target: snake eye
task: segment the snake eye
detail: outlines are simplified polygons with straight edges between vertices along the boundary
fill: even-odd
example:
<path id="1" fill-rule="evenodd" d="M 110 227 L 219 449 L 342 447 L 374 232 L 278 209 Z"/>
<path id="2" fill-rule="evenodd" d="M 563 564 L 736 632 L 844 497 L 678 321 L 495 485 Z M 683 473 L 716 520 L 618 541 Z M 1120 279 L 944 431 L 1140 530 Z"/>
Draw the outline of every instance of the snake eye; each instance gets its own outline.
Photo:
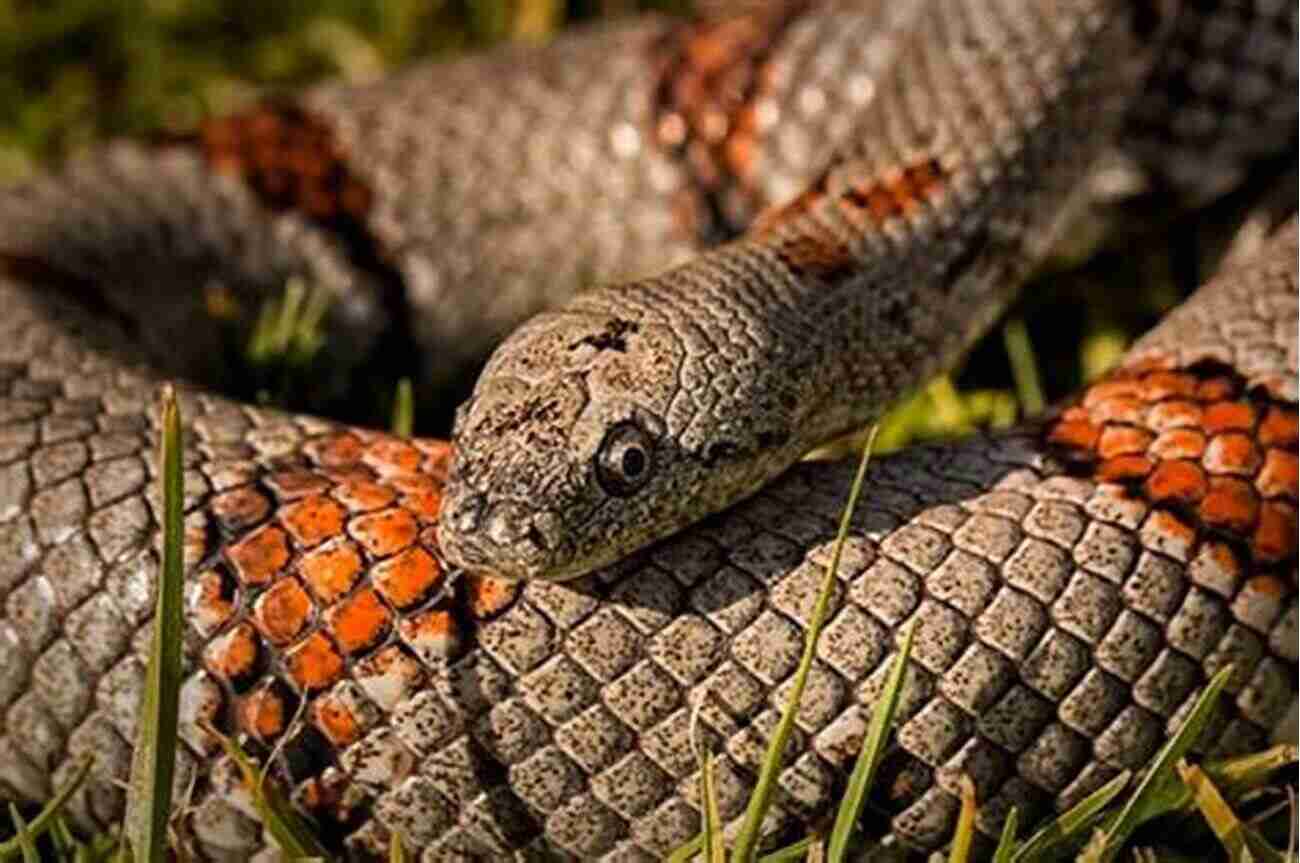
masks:
<path id="1" fill-rule="evenodd" d="M 607 432 L 596 455 L 596 476 L 605 493 L 618 497 L 627 497 L 639 490 L 649 478 L 653 464 L 653 441 L 650 435 L 633 421 L 623 421 L 612 426 Z"/>

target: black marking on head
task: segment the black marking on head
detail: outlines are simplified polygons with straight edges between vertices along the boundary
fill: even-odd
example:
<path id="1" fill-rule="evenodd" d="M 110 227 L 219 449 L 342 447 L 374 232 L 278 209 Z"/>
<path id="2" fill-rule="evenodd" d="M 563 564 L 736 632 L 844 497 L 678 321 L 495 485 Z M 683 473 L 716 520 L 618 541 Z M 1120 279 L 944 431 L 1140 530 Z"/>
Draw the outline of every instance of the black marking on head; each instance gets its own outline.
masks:
<path id="1" fill-rule="evenodd" d="M 639 332 L 639 326 L 636 322 L 624 319 L 611 318 L 601 332 L 585 336 L 576 342 L 570 345 L 569 349 L 574 350 L 581 346 L 586 345 L 599 351 L 608 350 L 624 353 L 627 349 L 627 336 Z"/>

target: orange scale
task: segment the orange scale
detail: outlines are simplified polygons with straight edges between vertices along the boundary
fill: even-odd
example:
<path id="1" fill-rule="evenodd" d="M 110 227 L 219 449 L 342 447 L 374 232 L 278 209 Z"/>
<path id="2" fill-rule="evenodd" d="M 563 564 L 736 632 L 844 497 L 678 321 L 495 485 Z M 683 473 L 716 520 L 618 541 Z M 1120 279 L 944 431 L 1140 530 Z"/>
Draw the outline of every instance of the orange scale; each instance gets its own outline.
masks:
<path id="1" fill-rule="evenodd" d="M 246 585 L 262 585 L 270 583 L 283 569 L 291 558 L 286 536 L 283 530 L 272 525 L 268 525 L 254 531 L 239 541 L 226 547 L 224 553 L 240 581 Z"/>
<path id="2" fill-rule="evenodd" d="M 336 747 L 345 747 L 360 738 L 363 729 L 361 724 L 350 708 L 342 699 L 330 694 L 323 694 L 314 701 L 311 708 L 312 714 L 312 724 Z"/>
<path id="3" fill-rule="evenodd" d="M 233 684 L 246 679 L 254 673 L 259 655 L 259 645 L 256 633 L 249 623 L 241 623 L 228 632 L 212 640 L 204 651 L 204 665 L 215 675 L 225 681 Z"/>
<path id="4" fill-rule="evenodd" d="M 312 692 L 327 688 L 340 678 L 344 669 L 343 659 L 328 639 L 321 632 L 315 632 L 285 653 L 285 664 L 290 676 L 300 691 Z"/>
<path id="5" fill-rule="evenodd" d="M 381 475 L 386 475 L 412 473 L 417 470 L 422 460 L 421 452 L 403 440 L 388 438 L 377 441 L 366 448 L 361 460 Z"/>
<path id="6" fill-rule="evenodd" d="M 1139 382 L 1133 378 L 1125 377 L 1105 380 L 1090 387 L 1084 395 L 1082 404 L 1086 407 L 1090 407 L 1102 401 L 1117 397 L 1136 397 L 1140 391 Z"/>
<path id="7" fill-rule="evenodd" d="M 1231 398 L 1238 394 L 1239 388 L 1232 379 L 1225 377 L 1214 377 L 1202 381 L 1197 385 L 1196 394 L 1197 398 L 1203 401 L 1219 401 Z"/>
<path id="8" fill-rule="evenodd" d="M 377 590 L 397 609 L 404 609 L 419 603 L 432 594 L 443 579 L 443 571 L 435 558 L 422 548 L 416 546 L 376 565 L 372 571 L 372 580 Z"/>
<path id="9" fill-rule="evenodd" d="M 298 543 L 304 547 L 311 548 L 326 540 L 342 533 L 346 512 L 341 505 L 327 497 L 319 495 L 313 495 L 282 508 L 279 518 L 281 522 Z"/>
<path id="10" fill-rule="evenodd" d="M 299 561 L 298 570 L 316 596 L 328 603 L 349 592 L 359 578 L 362 568 L 361 552 L 349 539 L 341 538 L 332 542 L 327 543 L 304 555 Z"/>
<path id="11" fill-rule="evenodd" d="M 293 577 L 279 580 L 259 596 L 253 607 L 253 619 L 259 630 L 268 641 L 277 646 L 288 644 L 301 633 L 308 623 L 312 612 L 312 602 L 307 593 Z"/>
<path id="12" fill-rule="evenodd" d="M 1263 466 L 1255 480 L 1256 487 L 1264 497 L 1287 497 L 1295 501 L 1298 495 L 1298 469 L 1297 454 L 1279 449 L 1269 449 L 1265 455 Z"/>
<path id="13" fill-rule="evenodd" d="M 1101 400 L 1090 406 L 1089 411 L 1091 419 L 1098 424 L 1121 422 L 1133 424 L 1141 424 L 1146 406 L 1139 398 L 1119 396 Z"/>
<path id="14" fill-rule="evenodd" d="M 1269 501 L 1262 504 L 1260 508 L 1258 522 L 1250 541 L 1252 553 L 1257 560 L 1267 563 L 1277 563 L 1293 557 L 1297 554 L 1297 517 L 1295 508 L 1283 503 Z"/>
<path id="15" fill-rule="evenodd" d="M 1259 500 L 1252 486 L 1243 480 L 1230 477 L 1211 477 L 1209 490 L 1201 502 L 1200 513 L 1202 520 L 1209 526 L 1247 536 L 1253 531 L 1259 512 Z"/>
<path id="16" fill-rule="evenodd" d="M 311 441 L 304 446 L 304 451 L 315 463 L 324 467 L 344 467 L 352 465 L 359 461 L 363 452 L 363 444 L 355 434 L 344 434 L 332 435 Z"/>
<path id="17" fill-rule="evenodd" d="M 501 613 L 511 605 L 519 594 L 521 587 L 521 583 L 491 577 L 468 574 L 463 577 L 466 606 L 471 616 L 478 620 L 487 620 Z"/>
<path id="18" fill-rule="evenodd" d="M 355 517 L 348 524 L 348 533 L 358 541 L 373 555 L 383 557 L 393 554 L 411 545 L 417 534 L 416 518 L 408 511 L 398 508 L 389 508 L 377 512 Z"/>
<path id="19" fill-rule="evenodd" d="M 1178 428 L 1200 428 L 1203 410 L 1197 403 L 1181 400 L 1170 400 L 1151 406 L 1146 415 L 1146 425 L 1157 432 Z"/>
<path id="20" fill-rule="evenodd" d="M 1168 460 L 1159 463 L 1146 481 L 1145 489 L 1148 497 L 1155 503 L 1193 505 L 1199 501 L 1208 491 L 1208 480 L 1199 465 L 1186 461 Z"/>
<path id="21" fill-rule="evenodd" d="M 1049 443 L 1067 448 L 1078 453 L 1090 455 L 1097 445 L 1101 432 L 1101 428 L 1090 421 L 1084 420 L 1065 420 L 1054 425 L 1049 432 L 1047 438 Z"/>
<path id="22" fill-rule="evenodd" d="M 1255 410 L 1247 403 L 1222 401 L 1204 408 L 1202 424 L 1205 431 L 1212 435 L 1228 431 L 1250 430 L 1255 424 Z"/>
<path id="23" fill-rule="evenodd" d="M 424 472 L 395 476 L 387 481 L 392 487 L 403 493 L 414 494 L 440 491 L 441 485 Z"/>
<path id="24" fill-rule="evenodd" d="M 1153 460 L 1144 456 L 1119 456 L 1105 461 L 1098 465 L 1095 475 L 1097 479 L 1103 482 L 1116 482 L 1120 483 L 1141 480 L 1148 476 L 1155 467 Z"/>
<path id="25" fill-rule="evenodd" d="M 272 473 L 263 482 L 282 500 L 291 500 L 313 494 L 322 494 L 328 490 L 330 485 L 326 478 L 318 474 L 302 470 L 289 470 Z"/>
<path id="26" fill-rule="evenodd" d="M 343 651 L 349 654 L 356 654 L 376 645 L 387 631 L 392 615 L 373 589 L 364 588 L 355 595 L 330 608 L 325 615 L 326 626 Z"/>
<path id="27" fill-rule="evenodd" d="M 1222 474 L 1253 475 L 1261 463 L 1261 454 L 1250 436 L 1236 432 L 1231 432 L 1212 437 L 1202 457 L 1202 462 L 1211 473 Z"/>
<path id="28" fill-rule="evenodd" d="M 266 496 L 253 488 L 240 488 L 215 496 L 211 501 L 208 508 L 224 529 L 232 531 L 242 530 L 250 527 L 264 519 L 270 511 L 271 503 Z"/>
<path id="29" fill-rule="evenodd" d="M 1098 454 L 1104 459 L 1125 455 L 1139 455 L 1145 453 L 1153 438 L 1150 432 L 1130 426 L 1115 425 L 1106 427 L 1101 433 L 1097 447 Z"/>
<path id="30" fill-rule="evenodd" d="M 440 512 L 442 497 L 440 493 L 432 491 L 413 494 L 404 495 L 400 502 L 401 506 L 414 514 L 419 521 L 428 524 L 436 523 Z"/>
<path id="31" fill-rule="evenodd" d="M 1203 453 L 1206 445 L 1205 436 L 1199 431 L 1191 429 L 1172 429 L 1160 433 L 1151 444 L 1148 452 L 1153 456 L 1163 459 L 1199 459 Z"/>
<path id="32" fill-rule="evenodd" d="M 240 726 L 244 731 L 261 741 L 268 742 L 281 735 L 285 730 L 292 710 L 283 693 L 273 683 L 260 686 L 240 701 L 237 712 Z"/>
<path id="33" fill-rule="evenodd" d="M 1191 374 L 1166 371 L 1157 371 L 1144 376 L 1140 382 L 1140 397 L 1149 402 L 1159 401 L 1173 397 L 1190 397 L 1196 395 L 1198 380 Z"/>
<path id="34" fill-rule="evenodd" d="M 335 488 L 331 494 L 353 513 L 372 511 L 385 507 L 392 503 L 396 495 L 392 489 L 379 483 L 367 481 L 348 481 Z"/>
<path id="35" fill-rule="evenodd" d="M 1297 427 L 1297 413 L 1294 408 L 1284 409 L 1272 405 L 1267 410 L 1259 428 L 1258 437 L 1261 443 L 1267 446 L 1275 446 L 1292 449 L 1296 449 L 1298 440 Z"/>

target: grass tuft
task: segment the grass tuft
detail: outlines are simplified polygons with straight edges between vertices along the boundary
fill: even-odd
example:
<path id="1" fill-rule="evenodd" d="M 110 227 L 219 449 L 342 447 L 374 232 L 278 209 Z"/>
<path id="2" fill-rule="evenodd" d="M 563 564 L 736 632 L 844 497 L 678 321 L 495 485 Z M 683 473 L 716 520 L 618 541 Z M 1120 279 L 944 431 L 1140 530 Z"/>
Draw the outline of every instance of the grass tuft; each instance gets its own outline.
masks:
<path id="1" fill-rule="evenodd" d="M 865 446 L 852 484 L 848 501 L 843 510 L 831 560 L 826 569 L 806 635 L 804 649 L 787 702 L 771 739 L 731 857 L 735 863 L 747 863 L 755 857 L 760 838 L 761 826 L 771 805 L 784 752 L 790 736 L 815 653 L 816 645 L 834 593 L 834 585 L 852 515 L 859 497 L 871 455 L 876 432 L 874 427 Z"/>
<path id="2" fill-rule="evenodd" d="M 65 785 L 23 829 L 17 829 L 21 819 L 14 819 L 15 836 L 0 843 L 0 861 L 7 861 L 16 859 L 24 852 L 19 838 L 24 834 L 34 838 L 55 827 L 61 820 L 61 811 L 68 801 L 82 785 L 88 777 L 93 766 L 93 758 L 88 758 Z M 11 805 L 11 818 L 14 813 Z"/>

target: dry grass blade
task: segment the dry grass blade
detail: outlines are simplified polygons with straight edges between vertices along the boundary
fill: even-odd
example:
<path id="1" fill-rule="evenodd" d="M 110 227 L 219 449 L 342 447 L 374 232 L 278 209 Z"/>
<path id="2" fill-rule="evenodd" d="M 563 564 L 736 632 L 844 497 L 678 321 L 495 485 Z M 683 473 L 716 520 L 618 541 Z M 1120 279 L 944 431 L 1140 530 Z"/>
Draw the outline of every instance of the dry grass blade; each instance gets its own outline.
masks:
<path id="1" fill-rule="evenodd" d="M 33 837 L 38 837 L 56 824 L 62 808 L 88 777 L 93 764 L 93 759 L 87 759 L 68 782 L 26 827 L 26 833 Z M 0 843 L 0 862 L 16 859 L 24 852 L 16 836 Z"/>
<path id="2" fill-rule="evenodd" d="M 829 863 L 839 863 L 845 859 L 849 842 L 857 825 L 876 772 L 885 754 L 885 746 L 901 694 L 903 681 L 918 619 L 914 617 L 904 632 L 902 644 L 895 656 L 883 690 L 874 707 L 867 733 L 850 778 L 831 833 L 827 857 Z"/>
<path id="3" fill-rule="evenodd" d="M 1287 858 L 1271 846 L 1255 829 L 1241 821 L 1205 771 L 1199 767 L 1180 761 L 1176 766 L 1177 773 L 1190 792 L 1196 805 L 1232 860 L 1253 860 L 1259 863 L 1282 863 Z"/>
<path id="4" fill-rule="evenodd" d="M 390 837 L 389 850 L 389 863 L 406 863 L 406 855 L 404 846 L 400 836 L 397 832 L 393 832 Z"/>
<path id="5" fill-rule="evenodd" d="M 169 385 L 163 389 L 161 404 L 161 475 L 163 510 L 163 554 L 157 589 L 150 656 L 146 673 L 144 698 L 132 765 L 126 831 L 136 861 L 164 861 L 168 845 L 168 830 L 178 734 L 178 710 L 182 671 L 183 619 L 183 497 L 181 421 L 174 391 Z"/>
<path id="6" fill-rule="evenodd" d="M 703 845 L 705 860 L 709 863 L 725 863 L 725 849 L 720 817 L 714 769 L 715 757 L 712 753 L 706 753 L 703 757 L 701 768 L 701 803 L 703 811 L 704 831 Z"/>
<path id="7" fill-rule="evenodd" d="M 806 635 L 804 649 L 787 702 L 771 739 L 731 857 L 733 863 L 747 863 L 755 858 L 762 824 L 771 804 L 785 749 L 789 740 L 815 652 L 816 644 L 827 615 L 844 544 L 869 463 L 876 432 L 874 427 L 864 448 L 851 489 L 849 499 L 843 510 L 830 564 L 826 569 Z"/>
<path id="8" fill-rule="evenodd" d="M 1043 410 L 1045 403 L 1034 351 L 1023 318 L 1016 317 L 1007 321 L 1003 328 L 1003 340 L 1005 349 L 1011 368 L 1017 394 L 1024 415 L 1030 417 L 1035 416 Z"/>
<path id="9" fill-rule="evenodd" d="M 975 819 L 977 812 L 976 790 L 973 782 L 967 774 L 960 777 L 961 807 L 958 820 L 950 849 L 949 858 L 950 863 L 968 863 L 973 842 Z"/>

